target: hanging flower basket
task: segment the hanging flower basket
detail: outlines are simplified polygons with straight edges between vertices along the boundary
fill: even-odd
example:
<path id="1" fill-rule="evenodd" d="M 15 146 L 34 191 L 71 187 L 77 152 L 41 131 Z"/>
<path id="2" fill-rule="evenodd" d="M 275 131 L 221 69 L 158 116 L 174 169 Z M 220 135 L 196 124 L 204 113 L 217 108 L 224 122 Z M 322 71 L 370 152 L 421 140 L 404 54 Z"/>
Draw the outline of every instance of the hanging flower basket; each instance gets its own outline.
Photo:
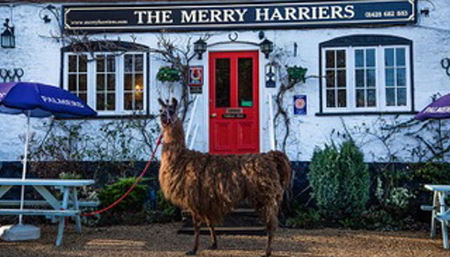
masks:
<path id="1" fill-rule="evenodd" d="M 289 81 L 290 83 L 295 84 L 299 83 L 300 82 L 305 82 L 305 77 L 307 72 L 307 68 L 304 68 L 300 66 L 289 66 L 291 67 L 286 67 L 288 75 Z"/>
<path id="2" fill-rule="evenodd" d="M 180 81 L 180 71 L 174 68 L 169 67 L 165 66 L 160 68 L 156 76 L 157 80 L 161 81 L 162 82 L 175 82 Z"/>

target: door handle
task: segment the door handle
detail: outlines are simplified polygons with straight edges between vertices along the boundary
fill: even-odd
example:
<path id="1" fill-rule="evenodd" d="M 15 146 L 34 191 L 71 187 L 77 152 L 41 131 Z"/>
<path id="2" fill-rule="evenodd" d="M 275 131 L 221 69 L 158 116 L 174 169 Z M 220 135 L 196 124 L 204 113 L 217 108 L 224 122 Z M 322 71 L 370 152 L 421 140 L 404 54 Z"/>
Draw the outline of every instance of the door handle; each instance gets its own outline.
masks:
<path id="1" fill-rule="evenodd" d="M 213 113 L 209 116 L 212 118 L 216 118 L 217 116 L 217 114 L 215 113 Z"/>

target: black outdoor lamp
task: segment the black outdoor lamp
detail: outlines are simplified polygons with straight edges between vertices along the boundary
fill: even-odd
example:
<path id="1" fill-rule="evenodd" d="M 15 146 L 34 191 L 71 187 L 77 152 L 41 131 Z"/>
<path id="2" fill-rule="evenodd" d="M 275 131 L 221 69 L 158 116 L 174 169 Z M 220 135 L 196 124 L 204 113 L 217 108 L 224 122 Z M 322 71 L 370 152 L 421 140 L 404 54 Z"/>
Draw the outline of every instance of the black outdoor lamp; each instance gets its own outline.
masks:
<path id="1" fill-rule="evenodd" d="M 200 60 L 202 59 L 202 55 L 207 49 L 207 43 L 203 40 L 201 38 L 195 42 L 194 43 L 194 51 L 197 55 L 198 53 L 198 60 Z"/>
<path id="2" fill-rule="evenodd" d="M 5 29 L 1 34 L 1 46 L 4 48 L 15 48 L 15 42 L 14 27 L 9 25 L 9 19 L 7 18 L 6 17 L 4 25 Z"/>
<path id="3" fill-rule="evenodd" d="M 263 39 L 265 40 L 260 43 L 260 48 L 261 52 L 265 54 L 265 58 L 267 59 L 269 58 L 269 54 L 273 51 L 273 42 L 267 39 Z"/>

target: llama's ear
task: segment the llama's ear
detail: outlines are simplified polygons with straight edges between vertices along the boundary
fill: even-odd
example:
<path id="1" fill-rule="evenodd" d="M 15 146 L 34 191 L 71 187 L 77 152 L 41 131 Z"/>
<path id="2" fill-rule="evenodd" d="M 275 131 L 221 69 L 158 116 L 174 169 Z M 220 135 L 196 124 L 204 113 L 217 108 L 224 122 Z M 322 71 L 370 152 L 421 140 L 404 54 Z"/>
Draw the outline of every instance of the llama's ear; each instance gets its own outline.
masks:
<path id="1" fill-rule="evenodd" d="M 174 109 L 176 109 L 178 104 L 178 101 L 174 98 L 172 98 L 172 105 Z"/>
<path id="2" fill-rule="evenodd" d="M 158 101 L 161 106 L 165 108 L 167 108 L 167 106 L 161 98 L 158 98 Z"/>

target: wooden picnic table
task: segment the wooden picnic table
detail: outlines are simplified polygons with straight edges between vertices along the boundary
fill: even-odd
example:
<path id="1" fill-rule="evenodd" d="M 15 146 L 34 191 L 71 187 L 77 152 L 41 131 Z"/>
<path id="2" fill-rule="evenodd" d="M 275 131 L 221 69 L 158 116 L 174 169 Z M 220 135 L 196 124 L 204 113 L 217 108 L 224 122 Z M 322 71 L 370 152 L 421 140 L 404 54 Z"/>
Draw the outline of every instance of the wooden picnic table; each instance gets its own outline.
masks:
<path id="1" fill-rule="evenodd" d="M 431 238 L 434 238 L 436 234 L 436 220 L 441 222 L 442 228 L 442 233 L 443 243 L 444 249 L 449 249 L 448 235 L 448 231 L 447 227 L 449 226 L 450 216 L 450 211 L 449 206 L 446 205 L 446 199 L 450 194 L 450 185 L 425 185 L 425 188 L 433 192 L 433 201 L 431 211 L 432 211 L 431 226 Z"/>
<path id="2" fill-rule="evenodd" d="M 27 215 L 34 216 L 39 215 L 59 219 L 58 232 L 57 238 L 55 243 L 57 246 L 61 246 L 65 225 L 65 217 L 74 217 L 76 224 L 76 231 L 81 234 L 80 204 L 82 206 L 95 206 L 99 203 L 91 202 L 79 202 L 77 188 L 94 184 L 95 180 L 63 179 L 19 179 L 1 178 L 0 181 L 0 205 L 16 206 L 20 205 L 20 201 L 14 200 L 1 200 L 2 197 L 14 186 L 32 186 L 46 201 L 25 201 L 23 205 L 30 205 L 41 206 L 46 205 L 51 207 L 51 209 L 36 209 L 32 208 L 28 209 L 23 208 L 22 210 L 17 208 L 0 209 L 0 215 Z M 46 188 L 54 187 L 59 189 L 62 194 L 62 199 L 60 200 Z"/>

